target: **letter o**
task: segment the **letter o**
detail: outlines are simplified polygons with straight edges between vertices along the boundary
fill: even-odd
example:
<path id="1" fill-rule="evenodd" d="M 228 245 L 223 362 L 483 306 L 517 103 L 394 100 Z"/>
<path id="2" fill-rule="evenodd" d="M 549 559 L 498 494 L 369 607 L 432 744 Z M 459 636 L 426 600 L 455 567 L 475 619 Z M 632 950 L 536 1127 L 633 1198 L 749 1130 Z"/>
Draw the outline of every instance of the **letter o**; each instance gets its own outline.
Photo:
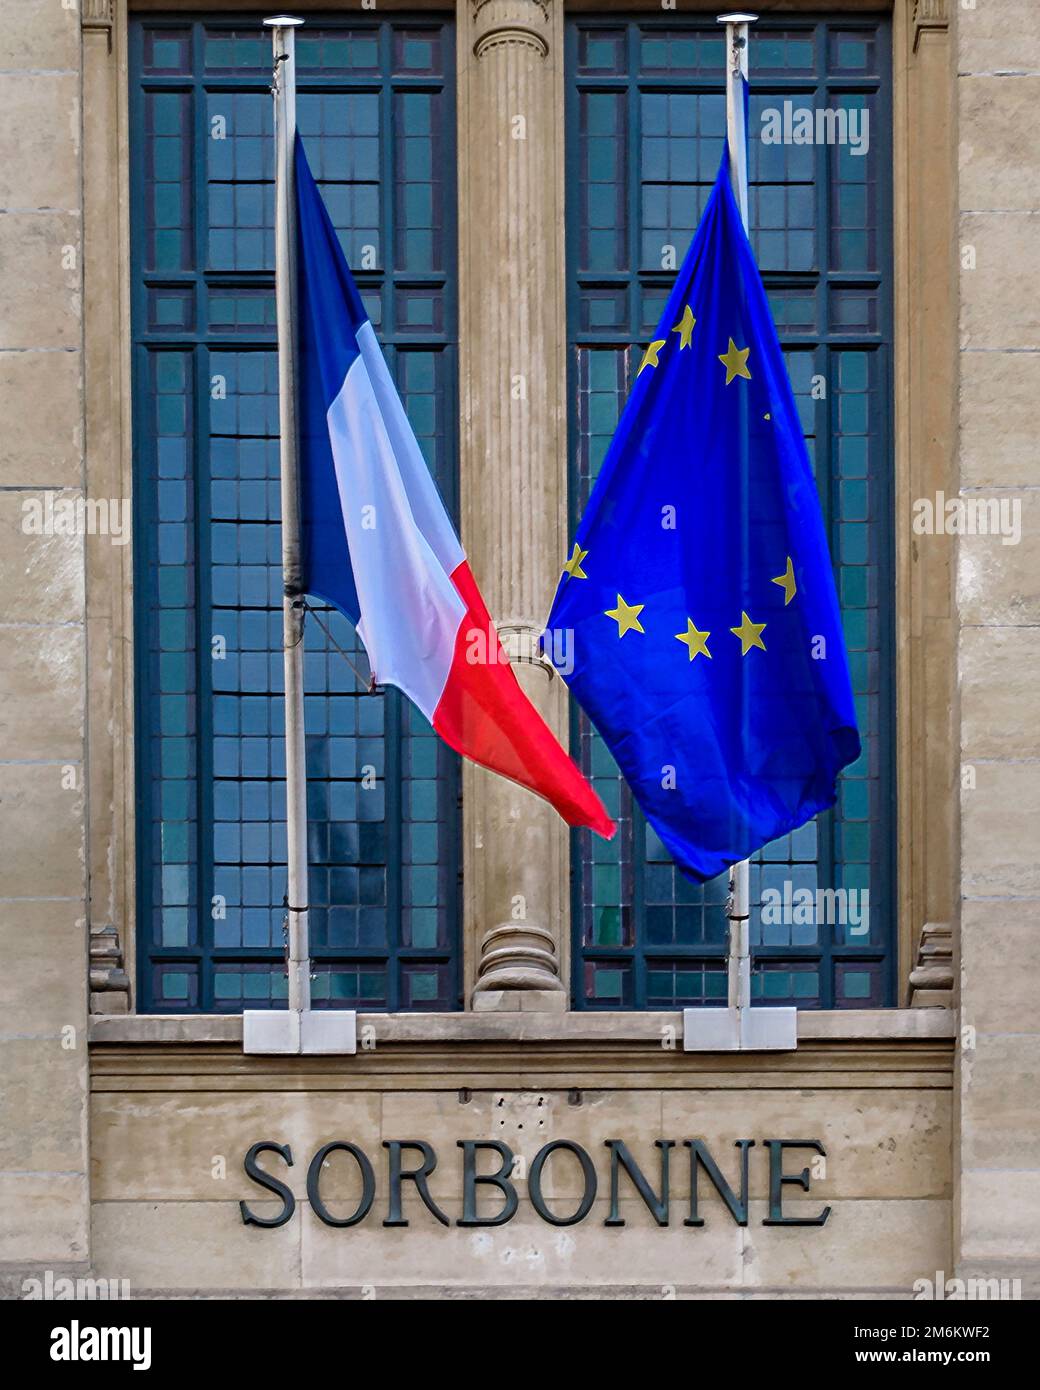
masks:
<path id="1" fill-rule="evenodd" d="M 594 1164 L 588 1152 L 580 1145 L 572 1141 L 562 1139 L 549 1142 L 540 1149 L 531 1164 L 528 1177 L 528 1193 L 533 1207 L 541 1218 L 551 1224 L 562 1227 L 580 1223 L 588 1214 L 596 1197 L 597 1181 Z M 561 1149 L 573 1153 L 579 1159 L 584 1179 L 584 1192 L 576 1210 L 571 1216 L 561 1217 L 554 1214 L 546 1206 L 541 1190 L 541 1174 L 546 1161 L 553 1152 Z"/>
<path id="2" fill-rule="evenodd" d="M 322 1222 L 330 1227 L 343 1228 L 358 1224 L 370 1211 L 375 1195 L 375 1178 L 372 1166 L 365 1153 L 354 1144 L 344 1141 L 334 1141 L 325 1145 L 315 1153 L 308 1170 L 306 1184 L 307 1196 L 312 1209 Z M 336 1218 L 329 1212 L 320 1195 L 319 1182 L 322 1166 L 329 1155 L 337 1150 L 350 1153 L 356 1160 L 362 1177 L 363 1187 L 362 1195 L 356 1209 L 349 1217 Z"/>

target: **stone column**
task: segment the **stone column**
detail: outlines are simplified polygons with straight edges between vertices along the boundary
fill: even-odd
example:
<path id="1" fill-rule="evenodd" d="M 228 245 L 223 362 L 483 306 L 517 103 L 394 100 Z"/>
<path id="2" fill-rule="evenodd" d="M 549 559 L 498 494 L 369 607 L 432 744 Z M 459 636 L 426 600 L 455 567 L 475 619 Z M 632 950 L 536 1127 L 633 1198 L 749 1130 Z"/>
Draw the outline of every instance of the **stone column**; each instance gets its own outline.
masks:
<path id="1" fill-rule="evenodd" d="M 562 741 L 566 741 L 566 702 L 562 682 L 536 657 L 536 635 L 544 624 L 564 554 L 566 537 L 566 347 L 563 152 L 563 17 L 561 0 L 458 0 L 461 481 L 463 538 L 469 558 L 522 686 Z M 464 776 L 466 979 L 476 1008 L 565 1008 L 568 952 L 568 829 L 548 804 L 502 779 L 467 764 Z"/>

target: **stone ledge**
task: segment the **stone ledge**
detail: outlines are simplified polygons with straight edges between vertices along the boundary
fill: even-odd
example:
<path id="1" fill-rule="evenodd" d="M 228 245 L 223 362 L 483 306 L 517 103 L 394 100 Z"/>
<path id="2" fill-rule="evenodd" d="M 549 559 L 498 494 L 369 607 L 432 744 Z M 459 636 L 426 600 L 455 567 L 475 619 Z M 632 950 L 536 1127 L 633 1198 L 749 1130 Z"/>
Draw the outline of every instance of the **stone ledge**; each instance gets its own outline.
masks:
<path id="1" fill-rule="evenodd" d="M 682 1011 L 593 1013 L 584 1011 L 559 1014 L 539 1013 L 437 1013 L 357 1014 L 358 1031 L 371 1027 L 379 1043 L 479 1043 L 484 1042 L 593 1043 L 598 1042 L 659 1044 L 664 1031 L 670 1028 L 682 1037 Z M 802 1011 L 798 1019 L 798 1041 L 909 1041 L 953 1039 L 957 1028 L 954 1010 L 941 1008 L 877 1010 Z M 89 1041 L 94 1044 L 189 1044 L 242 1042 L 241 1015 L 93 1015 L 90 1020 Z"/>

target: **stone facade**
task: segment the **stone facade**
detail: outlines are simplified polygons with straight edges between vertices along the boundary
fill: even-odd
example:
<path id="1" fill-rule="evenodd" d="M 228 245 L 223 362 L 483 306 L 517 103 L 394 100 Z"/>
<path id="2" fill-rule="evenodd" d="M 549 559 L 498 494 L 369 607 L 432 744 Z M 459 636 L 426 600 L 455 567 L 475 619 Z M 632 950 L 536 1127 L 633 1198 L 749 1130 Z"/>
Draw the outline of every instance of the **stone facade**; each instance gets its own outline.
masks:
<path id="1" fill-rule="evenodd" d="M 912 1283 L 937 1271 L 1022 1278 L 1025 1292 L 1040 1289 L 1040 1175 L 1036 1154 L 1038 890 L 1036 489 L 1040 482 L 1031 417 L 1040 382 L 1040 326 L 1030 273 L 1040 254 L 1040 157 L 1029 119 L 1040 91 L 1040 14 L 1032 0 L 895 0 L 896 514 L 901 1005 L 882 1013 L 802 1014 L 794 1055 L 684 1056 L 679 1014 L 577 1015 L 566 1010 L 569 943 L 566 834 L 541 805 L 473 768 L 466 771 L 464 840 L 466 1013 L 364 1018 L 357 1058 L 244 1058 L 239 1018 L 149 1019 L 134 1014 L 133 604 L 129 546 L 24 534 L 22 502 L 49 489 L 71 498 L 130 496 L 126 0 L 0 0 L 5 42 L 0 173 L 0 538 L 0 939 L 1 943 L 0 1281 L 16 1297 L 26 1274 L 52 1268 L 129 1279 L 135 1292 L 361 1290 L 730 1295 L 911 1295 Z M 563 8 L 558 0 L 457 0 L 461 457 L 464 540 L 529 694 L 562 730 L 562 690 L 528 655 L 527 636 L 545 613 L 565 540 L 566 430 L 563 203 Z M 596 1203 L 581 1225 L 556 1229 L 535 1213 L 521 1177 L 518 1215 L 504 1228 L 461 1228 L 460 1140 L 501 1139 L 526 1161 L 555 1138 L 584 1145 L 600 1173 Z M 657 1139 L 697 1136 L 736 1182 L 735 1140 L 752 1138 L 748 1226 L 736 1225 L 709 1183 L 702 1194 L 703 1228 L 683 1227 L 690 1170 L 675 1159 L 672 1224 L 661 1229 L 625 1178 L 620 1211 L 632 1229 L 607 1225 L 606 1140 L 623 1140 L 653 1182 Z M 314 1151 L 337 1139 L 359 1143 L 377 1168 L 377 1205 L 354 1229 L 328 1227 L 310 1210 L 305 1175 Z M 913 533 L 913 501 L 936 494 L 1020 501 L 1022 540 Z M 787 1188 L 785 1211 L 832 1211 L 824 1227 L 766 1227 L 768 1138 L 817 1139 L 827 1152 L 807 1195 Z M 430 1191 L 453 1222 L 446 1228 L 406 1197 L 407 1230 L 386 1229 L 385 1141 L 421 1138 L 438 1150 Z M 260 1139 L 291 1146 L 294 1218 L 274 1230 L 243 1224 L 239 1203 L 277 1211 L 242 1170 L 245 1151 Z M 338 1213 L 356 1204 L 355 1170 L 333 1159 L 322 1172 L 322 1197 Z M 555 1163 L 543 1186 L 550 1204 L 575 1204 L 574 1167 Z M 504 124 L 520 113 L 538 140 L 513 141 Z M 832 10 L 876 9 L 871 0 L 833 0 Z M 178 9 L 177 0 L 142 0 L 140 9 Z"/>

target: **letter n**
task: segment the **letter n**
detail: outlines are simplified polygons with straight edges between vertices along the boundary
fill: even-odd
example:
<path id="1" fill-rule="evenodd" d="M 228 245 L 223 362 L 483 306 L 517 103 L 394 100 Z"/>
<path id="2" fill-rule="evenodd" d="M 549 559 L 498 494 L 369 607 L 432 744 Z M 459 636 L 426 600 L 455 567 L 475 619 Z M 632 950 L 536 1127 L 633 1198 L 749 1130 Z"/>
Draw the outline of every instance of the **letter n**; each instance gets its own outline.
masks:
<path id="1" fill-rule="evenodd" d="M 741 1192 L 738 1200 L 704 1144 L 702 1140 L 684 1141 L 691 1152 L 690 1185 L 690 1215 L 683 1225 L 690 1227 L 704 1226 L 704 1222 L 698 1213 L 698 1185 L 699 1167 L 703 1166 L 717 1192 L 722 1198 L 736 1223 L 741 1226 L 748 1226 L 749 1162 L 749 1150 L 756 1142 L 752 1140 L 743 1139 L 735 1141 L 735 1145 L 741 1152 Z"/>

